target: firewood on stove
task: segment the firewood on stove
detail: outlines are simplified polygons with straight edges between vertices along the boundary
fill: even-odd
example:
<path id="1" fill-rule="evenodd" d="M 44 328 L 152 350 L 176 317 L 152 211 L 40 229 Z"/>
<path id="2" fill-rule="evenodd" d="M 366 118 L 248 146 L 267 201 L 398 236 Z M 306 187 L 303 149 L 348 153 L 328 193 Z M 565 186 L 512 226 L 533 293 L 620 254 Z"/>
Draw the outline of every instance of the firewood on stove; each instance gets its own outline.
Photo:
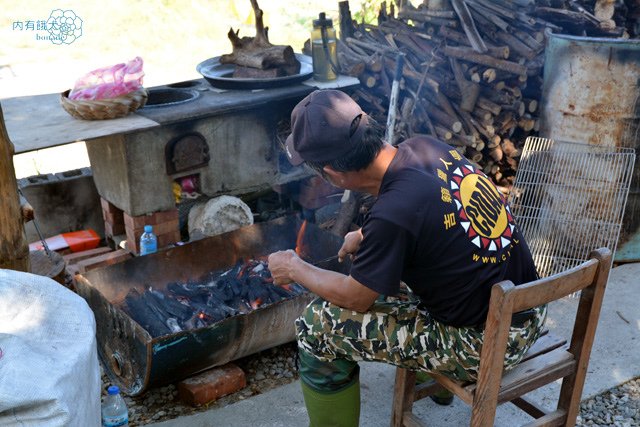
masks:
<path id="1" fill-rule="evenodd" d="M 220 57 L 220 62 L 224 64 L 235 64 L 244 67 L 254 68 L 260 70 L 266 70 L 274 68 L 280 68 L 288 75 L 293 75 L 299 73 L 300 69 L 300 63 L 295 56 L 292 46 L 274 45 L 269 42 L 268 35 L 268 28 L 264 27 L 263 16 L 263 12 L 258 5 L 257 0 L 250 0 L 255 16 L 255 21 L 256 33 L 255 37 L 239 37 L 238 32 L 232 29 L 228 32 L 228 36 L 231 42 L 233 49 L 231 54 L 225 54 Z"/>

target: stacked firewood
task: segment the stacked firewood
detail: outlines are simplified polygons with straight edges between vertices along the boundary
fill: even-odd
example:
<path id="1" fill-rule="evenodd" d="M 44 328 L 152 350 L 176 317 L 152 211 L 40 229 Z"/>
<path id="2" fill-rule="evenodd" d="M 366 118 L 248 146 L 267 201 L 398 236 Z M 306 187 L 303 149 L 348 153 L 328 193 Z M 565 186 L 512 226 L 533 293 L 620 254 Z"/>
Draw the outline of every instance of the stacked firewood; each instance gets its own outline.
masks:
<path id="1" fill-rule="evenodd" d="M 386 124 L 396 61 L 403 55 L 404 59 L 397 102 L 397 117 L 392 144 L 418 134 L 433 135 L 453 146 L 479 167 L 499 185 L 509 188 L 513 182 L 519 156 L 526 137 L 538 131 L 538 105 L 541 93 L 546 29 L 562 33 L 563 28 L 537 16 L 533 0 L 429 0 L 429 7 L 422 5 L 416 8 L 405 2 L 396 13 L 393 2 L 388 11 L 384 3 L 379 15 L 378 25 L 352 24 L 347 2 L 340 2 L 341 24 L 342 37 L 338 44 L 338 56 L 342 73 L 358 77 L 362 85 L 352 95 L 379 123 Z"/>

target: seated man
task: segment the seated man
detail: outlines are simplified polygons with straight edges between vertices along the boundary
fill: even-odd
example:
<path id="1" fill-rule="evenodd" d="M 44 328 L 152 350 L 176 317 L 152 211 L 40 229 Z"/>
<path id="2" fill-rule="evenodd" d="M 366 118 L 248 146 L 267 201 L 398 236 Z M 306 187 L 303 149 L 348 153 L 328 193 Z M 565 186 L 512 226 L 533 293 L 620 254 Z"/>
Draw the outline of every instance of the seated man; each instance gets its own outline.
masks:
<path id="1" fill-rule="evenodd" d="M 292 133 L 287 140 L 286 149 L 291 162 L 297 164 L 304 162 L 337 187 L 367 193 L 377 197 L 361 229 L 347 234 L 338 255 L 342 259 L 351 255 L 353 262 L 349 276 L 321 269 L 304 262 L 292 251 L 281 251 L 269 255 L 269 267 L 277 284 L 298 282 L 319 296 L 296 322 L 298 338 L 302 390 L 312 426 L 356 426 L 359 418 L 359 360 L 377 361 L 424 372 L 436 372 L 461 380 L 474 380 L 477 375 L 491 286 L 505 279 L 521 284 L 538 278 L 530 252 L 503 198 L 487 177 L 451 147 L 433 138 L 422 136 L 406 140 L 396 148 L 382 141 L 383 130 L 348 96 L 339 90 L 314 91 L 294 108 L 291 118 Z M 545 316 L 544 307 L 514 316 L 505 362 L 507 369 L 517 364 L 539 335 Z M 415 301 L 379 300 L 379 296 L 392 296 L 398 293 L 401 281 L 405 282 L 417 297 Z"/>

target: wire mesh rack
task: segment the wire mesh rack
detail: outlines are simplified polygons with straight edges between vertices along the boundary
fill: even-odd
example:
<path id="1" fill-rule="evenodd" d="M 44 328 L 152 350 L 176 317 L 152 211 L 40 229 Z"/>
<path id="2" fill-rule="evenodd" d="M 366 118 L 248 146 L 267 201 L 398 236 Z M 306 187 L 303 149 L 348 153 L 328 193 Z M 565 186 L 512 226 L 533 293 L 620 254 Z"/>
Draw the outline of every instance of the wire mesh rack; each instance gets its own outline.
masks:
<path id="1" fill-rule="evenodd" d="M 607 247 L 615 254 L 635 162 L 635 150 L 630 148 L 607 147 L 567 142 L 529 136 L 526 141 L 509 199 L 514 216 L 530 248 L 540 277 L 546 277 L 573 267 L 587 260 L 590 252 L 599 247 Z"/>

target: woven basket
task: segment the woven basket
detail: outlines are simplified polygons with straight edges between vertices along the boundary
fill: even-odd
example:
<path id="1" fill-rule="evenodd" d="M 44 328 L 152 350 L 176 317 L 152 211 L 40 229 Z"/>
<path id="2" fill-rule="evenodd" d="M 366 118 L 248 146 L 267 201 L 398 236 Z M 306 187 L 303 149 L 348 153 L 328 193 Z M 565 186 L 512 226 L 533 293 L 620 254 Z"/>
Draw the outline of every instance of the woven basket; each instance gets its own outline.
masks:
<path id="1" fill-rule="evenodd" d="M 62 106 L 69 114 L 78 119 L 91 120 L 99 120 L 123 117 L 136 110 L 144 106 L 147 100 L 148 96 L 147 92 L 143 87 L 135 91 L 115 98 L 95 100 L 70 100 L 68 97 L 70 90 L 65 91 L 61 94 L 60 101 Z"/>

